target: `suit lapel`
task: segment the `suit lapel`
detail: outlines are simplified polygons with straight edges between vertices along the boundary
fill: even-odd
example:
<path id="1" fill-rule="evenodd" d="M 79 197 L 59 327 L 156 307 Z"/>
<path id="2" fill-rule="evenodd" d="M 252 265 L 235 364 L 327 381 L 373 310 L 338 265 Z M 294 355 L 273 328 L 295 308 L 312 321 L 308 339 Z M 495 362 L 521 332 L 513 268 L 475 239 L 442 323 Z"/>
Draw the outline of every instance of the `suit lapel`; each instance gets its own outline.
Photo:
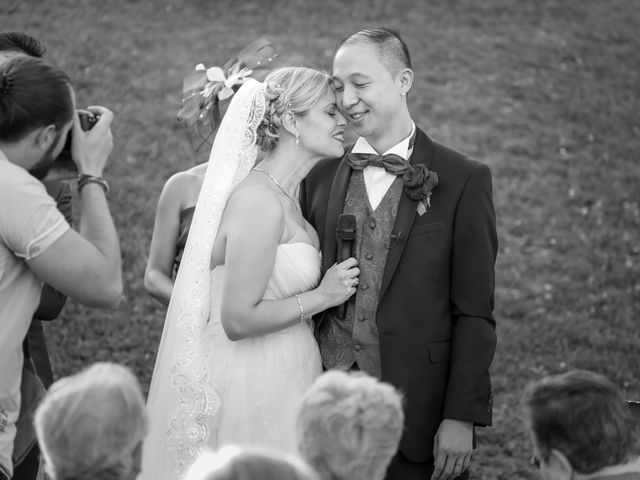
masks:
<path id="1" fill-rule="evenodd" d="M 407 194 L 403 191 L 399 204 L 395 222 L 391 237 L 390 246 L 382 279 L 378 302 L 379 304 L 383 297 L 395 272 L 405 247 L 411 229 L 415 218 L 418 202 L 409 198 Z M 423 131 L 417 128 L 415 145 L 410 160 L 412 164 L 422 163 L 428 168 L 430 167 L 433 159 L 434 149 L 433 142 Z"/>
<path id="2" fill-rule="evenodd" d="M 325 220 L 322 268 L 323 274 L 331 267 L 336 260 L 336 230 L 338 218 L 343 211 L 346 194 L 351 174 L 351 169 L 344 158 L 339 165 L 333 180 L 330 193 Z"/>

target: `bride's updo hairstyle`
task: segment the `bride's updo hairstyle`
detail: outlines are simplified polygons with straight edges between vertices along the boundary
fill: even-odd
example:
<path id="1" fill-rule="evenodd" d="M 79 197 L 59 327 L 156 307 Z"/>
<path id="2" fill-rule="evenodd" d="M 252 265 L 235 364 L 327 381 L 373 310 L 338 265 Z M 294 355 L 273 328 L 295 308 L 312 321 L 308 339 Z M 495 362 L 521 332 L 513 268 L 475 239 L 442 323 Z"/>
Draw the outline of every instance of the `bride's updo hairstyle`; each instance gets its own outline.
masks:
<path id="1" fill-rule="evenodd" d="M 264 117 L 257 130 L 257 144 L 262 152 L 269 152 L 275 149 L 281 137 L 283 128 L 282 119 L 284 113 L 288 111 L 303 117 L 331 88 L 330 78 L 325 72 L 305 67 L 284 67 L 274 71 L 265 78 L 265 90 L 266 108 Z"/>

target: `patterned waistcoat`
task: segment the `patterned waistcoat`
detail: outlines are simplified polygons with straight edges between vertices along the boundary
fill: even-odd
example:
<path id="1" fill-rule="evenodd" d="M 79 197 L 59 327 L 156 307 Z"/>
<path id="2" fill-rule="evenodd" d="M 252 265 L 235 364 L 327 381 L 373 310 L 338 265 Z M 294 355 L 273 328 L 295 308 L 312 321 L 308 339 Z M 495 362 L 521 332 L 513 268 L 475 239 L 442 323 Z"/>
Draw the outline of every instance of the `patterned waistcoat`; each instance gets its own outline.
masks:
<path id="1" fill-rule="evenodd" d="M 354 252 L 360 270 L 358 291 L 350 299 L 346 319 L 340 319 L 335 316 L 335 310 L 331 311 L 320 326 L 318 337 L 323 363 L 326 369 L 336 368 L 346 370 L 352 368 L 355 363 L 359 369 L 373 376 L 380 378 L 381 374 L 379 338 L 376 320 L 376 314 L 383 273 L 385 268 L 391 233 L 394 226 L 399 202 L 403 187 L 402 178 L 396 178 L 376 209 L 372 211 L 369 201 L 362 171 L 353 171 L 346 195 L 343 213 L 355 215 L 357 224 Z"/>

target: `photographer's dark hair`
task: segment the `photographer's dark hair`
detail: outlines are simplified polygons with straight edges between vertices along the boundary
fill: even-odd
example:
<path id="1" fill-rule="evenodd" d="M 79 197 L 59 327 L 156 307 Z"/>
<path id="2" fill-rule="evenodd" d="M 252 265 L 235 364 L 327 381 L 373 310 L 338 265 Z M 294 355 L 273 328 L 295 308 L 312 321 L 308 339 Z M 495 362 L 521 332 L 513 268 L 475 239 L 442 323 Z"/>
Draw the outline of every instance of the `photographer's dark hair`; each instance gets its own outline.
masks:
<path id="1" fill-rule="evenodd" d="M 582 474 L 589 474 L 605 467 L 625 463 L 640 454 L 640 430 L 620 390 L 604 376 L 585 370 L 575 370 L 559 375 L 549 376 L 528 385 L 523 396 L 523 402 L 529 427 L 533 433 L 541 456 L 545 461 L 549 458 L 551 450 L 555 449 L 563 453 L 576 471 Z"/>
<path id="2" fill-rule="evenodd" d="M 358 42 L 368 43 L 376 48 L 381 61 L 393 75 L 404 68 L 412 68 L 410 54 L 407 45 L 400 35 L 395 29 L 388 27 L 371 27 L 353 33 L 342 39 L 338 44 L 336 48 L 336 52 L 342 46 Z"/>
<path id="3" fill-rule="evenodd" d="M 58 130 L 73 118 L 73 106 L 70 81 L 65 73 L 45 60 L 26 56 L 19 56 L 11 59 L 0 66 L 0 141 L 7 142 L 19 141 L 35 129 L 54 124 Z"/>
<path id="4" fill-rule="evenodd" d="M 0 51 L 13 51 L 23 53 L 33 57 L 42 58 L 46 52 L 46 48 L 34 37 L 22 32 L 2 32 L 0 35 Z"/>

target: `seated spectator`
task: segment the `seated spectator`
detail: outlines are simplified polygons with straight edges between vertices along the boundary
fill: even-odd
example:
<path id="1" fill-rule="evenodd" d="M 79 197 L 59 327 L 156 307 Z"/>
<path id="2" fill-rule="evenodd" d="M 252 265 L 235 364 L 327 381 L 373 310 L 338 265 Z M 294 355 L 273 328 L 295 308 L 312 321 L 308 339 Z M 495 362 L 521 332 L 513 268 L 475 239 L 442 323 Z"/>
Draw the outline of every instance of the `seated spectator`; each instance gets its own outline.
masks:
<path id="1" fill-rule="evenodd" d="M 134 375 L 125 367 L 109 363 L 97 363 L 81 372 L 54 382 L 36 412 L 35 423 L 38 440 L 45 462 L 45 470 L 52 480 L 134 480 L 140 471 L 142 447 L 147 428 L 145 406 L 140 387 Z"/>
<path id="2" fill-rule="evenodd" d="M 189 470 L 186 476 L 186 480 L 319 480 L 316 474 L 302 461 L 298 458 L 265 449 L 254 447 L 244 449 L 236 446 L 228 446 L 220 449 L 217 453 L 204 452 Z"/>
<path id="3" fill-rule="evenodd" d="M 397 450 L 402 433 L 404 416 L 401 396 L 392 386 L 361 373 L 348 373 L 336 370 L 327 372 L 320 376 L 304 396 L 297 420 L 298 444 L 301 454 L 320 475 L 323 480 L 383 480 L 389 463 Z"/>
<path id="4" fill-rule="evenodd" d="M 539 466 L 542 477 L 547 480 L 594 480 L 599 479 L 640 480 L 640 441 L 638 428 L 631 411 L 619 389 L 603 376 L 589 371 L 575 370 L 563 374 L 546 377 L 527 386 L 523 400 L 527 425 L 532 435 L 534 451 L 533 463 Z"/>

